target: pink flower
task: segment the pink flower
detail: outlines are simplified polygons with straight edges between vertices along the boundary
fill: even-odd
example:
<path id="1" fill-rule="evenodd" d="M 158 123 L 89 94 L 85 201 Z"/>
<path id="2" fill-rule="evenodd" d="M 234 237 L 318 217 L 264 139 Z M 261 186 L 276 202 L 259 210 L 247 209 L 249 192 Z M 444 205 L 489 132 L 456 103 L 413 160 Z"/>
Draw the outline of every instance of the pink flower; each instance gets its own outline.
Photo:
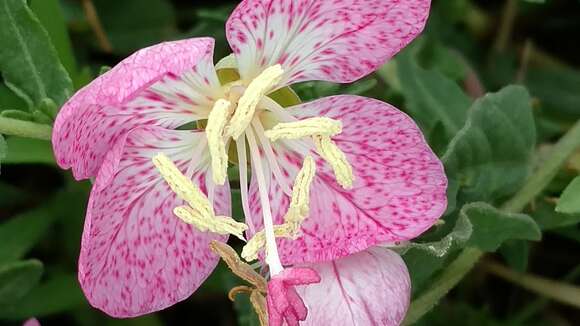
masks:
<path id="1" fill-rule="evenodd" d="M 236 62 L 222 62 L 221 67 L 238 67 L 241 80 L 221 86 L 213 62 L 213 39 L 201 38 L 164 43 L 140 50 L 75 94 L 62 109 L 54 125 L 53 144 L 58 163 L 62 168 L 71 168 L 76 179 L 94 178 L 83 234 L 79 265 L 79 280 L 90 304 L 115 317 L 131 317 L 162 309 L 190 296 L 210 274 L 219 259 L 207 246 L 213 240 L 227 241 L 226 225 L 231 214 L 229 186 L 227 180 L 228 146 L 238 149 L 241 191 L 249 238 L 263 230 L 274 287 L 283 273 L 283 266 L 305 264 L 320 274 L 322 283 L 298 288 L 314 321 L 329 319 L 315 302 L 326 291 L 341 295 L 354 306 L 349 314 L 354 322 L 362 309 L 388 323 L 404 314 L 409 294 L 408 275 L 398 256 L 372 247 L 412 239 L 431 227 L 446 208 L 446 179 L 442 165 L 426 143 L 420 130 L 407 115 L 381 101 L 354 96 L 336 96 L 284 109 L 267 95 L 293 83 L 316 79 L 346 84 L 368 75 L 416 37 L 424 27 L 430 4 L 429 0 L 245 0 L 235 9 L 225 28 Z M 189 201 L 175 194 L 151 160 L 162 152 L 204 194 Z M 308 157 L 314 158 L 316 170 L 304 184 L 293 184 Z M 275 227 L 285 224 L 294 234 L 284 234 L 287 238 L 274 241 Z M 208 120 L 206 130 L 181 128 L 199 120 Z M 392 277 L 382 278 L 381 270 L 371 273 L 371 268 L 393 271 Z M 300 319 L 304 312 L 292 303 L 289 307 Z M 252 176 L 248 189 L 247 162 L 251 162 Z M 361 295 L 360 300 L 348 299 L 352 290 Z M 172 212 L 181 207 L 179 216 L 190 224 L 181 222 Z M 391 303 L 366 302 L 362 296 Z M 365 286 L 376 285 L 371 294 Z"/>
<path id="2" fill-rule="evenodd" d="M 39 321 L 35 318 L 30 318 L 24 322 L 22 326 L 40 326 L 40 325 Z"/>

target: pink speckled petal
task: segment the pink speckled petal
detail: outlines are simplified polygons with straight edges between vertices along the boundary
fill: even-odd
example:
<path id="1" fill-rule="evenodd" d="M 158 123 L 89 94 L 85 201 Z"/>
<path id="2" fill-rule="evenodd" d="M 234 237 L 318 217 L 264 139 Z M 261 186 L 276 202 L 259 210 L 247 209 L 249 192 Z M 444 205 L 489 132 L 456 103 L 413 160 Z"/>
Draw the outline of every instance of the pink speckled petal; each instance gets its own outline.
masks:
<path id="1" fill-rule="evenodd" d="M 42 326 L 36 318 L 32 318 L 25 321 L 22 326 Z"/>
<path id="2" fill-rule="evenodd" d="M 298 294 L 296 290 L 296 286 L 301 285 L 308 285 L 318 283 L 321 279 L 317 272 L 310 268 L 301 268 L 298 267 L 286 269 L 279 274 L 272 277 L 268 284 L 267 302 L 269 322 L 269 326 L 283 326 L 284 322 L 289 326 L 298 326 L 300 321 L 305 321 L 308 311 L 302 299 Z"/>
<path id="3" fill-rule="evenodd" d="M 58 164 L 65 169 L 72 168 L 74 176 L 79 180 L 95 176 L 107 152 L 115 142 L 136 126 L 155 125 L 172 129 L 207 116 L 211 100 L 220 96 L 219 83 L 213 65 L 213 38 L 198 38 L 159 44 L 139 51 L 132 55 L 79 91 L 64 105 L 56 119 L 53 132 L 53 147 Z"/>
<path id="4" fill-rule="evenodd" d="M 237 7 L 228 20 L 226 27 L 227 38 L 237 58 L 241 74 L 245 78 L 253 78 L 266 67 L 281 63 L 286 73 L 282 83 L 286 85 L 307 80 L 321 80 L 344 83 L 354 81 L 371 73 L 414 39 L 423 29 L 429 13 L 430 0 L 245 0 Z"/>
<path id="5" fill-rule="evenodd" d="M 410 301 L 411 287 L 408 271 L 401 257 L 394 252 L 384 248 L 374 247 L 362 252 L 332 261 L 306 265 L 319 273 L 321 279 L 321 283 L 304 286 L 297 286 L 297 291 L 307 307 L 308 315 L 305 321 L 300 325 L 307 326 L 330 325 L 354 326 L 365 325 L 398 326 L 405 316 Z"/>
<path id="6" fill-rule="evenodd" d="M 333 139 L 352 165 L 355 178 L 353 189 L 347 191 L 337 184 L 333 172 L 325 162 L 315 155 L 318 168 L 311 188 L 310 201 L 310 216 L 302 223 L 302 236 L 295 240 L 282 239 L 278 241 L 282 262 L 286 264 L 329 260 L 364 250 L 375 245 L 413 239 L 431 227 L 445 211 L 447 181 L 442 164 L 429 147 L 417 125 L 405 114 L 388 104 L 372 99 L 355 96 L 335 96 L 288 108 L 289 113 L 300 119 L 323 115 L 343 122 L 343 132 Z M 303 162 L 303 157 L 290 149 L 297 148 L 297 141 L 278 141 L 274 147 L 279 164 L 291 184 Z M 273 177 L 268 186 L 275 224 L 281 224 L 290 200 L 280 189 L 279 179 Z M 253 179 L 250 188 L 250 206 L 254 223 L 259 231 L 262 227 L 261 208 L 259 204 L 257 183 Z M 310 144 L 302 141 L 302 147 Z"/>
<path id="7" fill-rule="evenodd" d="M 175 131 L 150 126 L 137 128 L 124 136 L 108 153 L 91 192 L 82 240 L 79 262 L 79 280 L 87 298 L 92 305 L 115 317 L 132 317 L 163 309 L 190 296 L 208 276 L 217 264 L 219 258 L 208 248 L 211 240 L 227 241 L 227 237 L 201 232 L 184 223 L 172 213 L 173 208 L 184 204 L 183 200 L 177 199 L 155 168 L 151 160 L 153 156 L 161 152 L 170 157 L 182 171 L 192 179 L 214 202 L 216 213 L 231 216 L 229 186 L 214 186 L 212 179 L 207 177 L 208 157 L 199 154 L 207 151 L 205 133 L 192 131 Z"/>

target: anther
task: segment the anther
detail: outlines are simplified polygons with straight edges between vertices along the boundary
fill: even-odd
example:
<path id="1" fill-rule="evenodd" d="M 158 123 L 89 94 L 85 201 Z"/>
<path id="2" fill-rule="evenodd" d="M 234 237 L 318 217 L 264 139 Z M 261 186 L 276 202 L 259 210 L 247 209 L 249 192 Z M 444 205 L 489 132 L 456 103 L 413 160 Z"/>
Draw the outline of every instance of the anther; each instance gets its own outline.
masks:
<path id="1" fill-rule="evenodd" d="M 214 105 L 209 115 L 208 122 L 206 128 L 206 133 L 211 159 L 212 177 L 215 184 L 222 185 L 225 183 L 227 176 L 228 158 L 226 148 L 226 143 L 224 135 L 224 131 L 231 113 L 231 102 L 220 98 Z"/>
<path id="2" fill-rule="evenodd" d="M 183 221 L 191 225 L 203 232 L 208 231 L 224 235 L 231 234 L 243 240 L 243 232 L 248 229 L 246 225 L 235 221 L 229 217 L 223 216 L 216 216 L 211 203 L 204 193 L 186 177 L 179 170 L 169 158 L 163 154 L 157 154 L 153 159 L 153 163 L 157 168 L 161 175 L 169 185 L 172 190 L 179 197 L 187 202 L 190 206 L 181 206 L 174 209 L 174 213 Z"/>
<path id="3" fill-rule="evenodd" d="M 230 136 L 235 140 L 241 135 L 250 123 L 254 115 L 257 106 L 263 97 L 271 91 L 282 79 L 284 72 L 281 65 L 277 64 L 266 69 L 257 77 L 251 82 L 240 99 L 226 131 L 226 136 Z"/>

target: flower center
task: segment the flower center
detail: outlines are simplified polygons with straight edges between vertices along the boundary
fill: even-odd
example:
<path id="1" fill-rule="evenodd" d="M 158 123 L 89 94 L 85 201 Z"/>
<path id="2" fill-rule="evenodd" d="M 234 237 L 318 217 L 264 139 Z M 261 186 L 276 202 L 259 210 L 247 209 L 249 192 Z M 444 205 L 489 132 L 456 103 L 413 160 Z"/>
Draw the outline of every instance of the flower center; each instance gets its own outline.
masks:
<path id="1" fill-rule="evenodd" d="M 213 180 L 216 184 L 223 185 L 227 176 L 227 163 L 228 159 L 226 150 L 227 144 L 230 138 L 236 140 L 243 134 L 250 124 L 256 112 L 258 105 L 264 96 L 270 92 L 280 81 L 283 75 L 283 71 L 280 65 L 276 65 L 266 69 L 248 85 L 239 98 L 237 104 L 231 102 L 225 99 L 217 100 L 208 118 L 208 123 L 206 129 L 211 158 Z M 236 89 L 239 86 L 233 86 L 230 92 L 230 99 L 237 98 Z"/>

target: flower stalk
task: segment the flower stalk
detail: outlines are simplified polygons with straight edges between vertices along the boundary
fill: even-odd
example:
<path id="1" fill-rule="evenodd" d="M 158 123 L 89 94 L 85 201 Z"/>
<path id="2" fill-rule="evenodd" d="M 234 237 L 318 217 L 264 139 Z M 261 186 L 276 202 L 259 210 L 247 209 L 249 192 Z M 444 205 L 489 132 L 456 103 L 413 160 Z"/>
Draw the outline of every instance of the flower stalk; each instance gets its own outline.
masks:
<path id="1" fill-rule="evenodd" d="M 51 140 L 52 128 L 48 125 L 4 117 L 0 117 L 0 134 L 45 140 Z"/>

